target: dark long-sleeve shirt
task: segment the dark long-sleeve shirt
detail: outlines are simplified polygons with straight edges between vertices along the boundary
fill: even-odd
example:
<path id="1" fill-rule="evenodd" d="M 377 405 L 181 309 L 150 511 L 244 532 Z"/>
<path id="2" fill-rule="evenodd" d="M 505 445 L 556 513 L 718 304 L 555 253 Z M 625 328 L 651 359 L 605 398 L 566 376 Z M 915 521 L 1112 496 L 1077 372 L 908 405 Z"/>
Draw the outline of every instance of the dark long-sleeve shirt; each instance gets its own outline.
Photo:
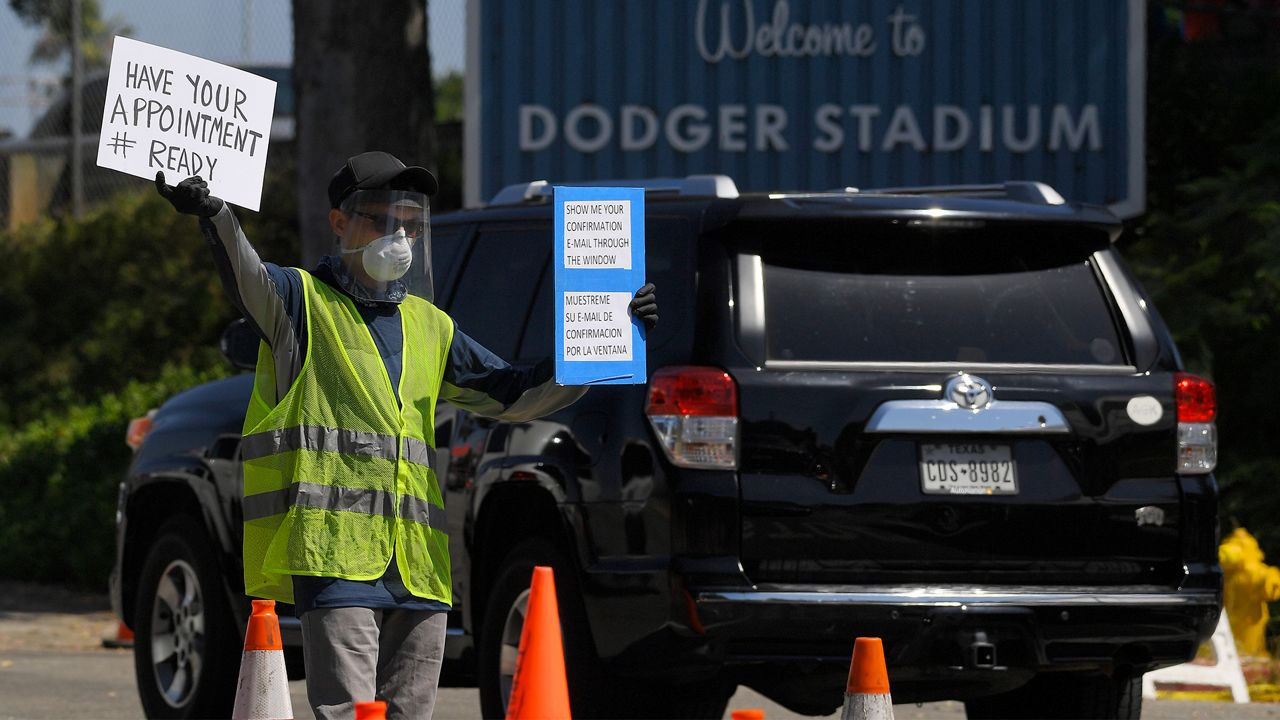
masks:
<path id="1" fill-rule="evenodd" d="M 242 231 L 232 211 L 226 204 L 218 214 L 200 223 L 228 295 L 273 352 L 275 400 L 282 398 L 299 375 L 306 353 L 307 320 L 300 271 L 262 261 Z M 556 386 L 550 358 L 531 369 L 513 367 L 455 327 L 438 397 L 472 413 L 509 421 L 525 421 L 553 412 L 574 402 L 585 393 L 585 388 Z M 300 614 L 314 607 L 356 607 L 448 610 L 448 605 L 411 596 L 401 581 L 394 560 L 380 580 L 368 582 L 294 576 L 295 608 Z M 368 327 L 395 392 L 403 369 L 402 358 L 403 340 L 399 306 L 354 304 Z M 342 292 L 325 260 L 311 274 Z"/>

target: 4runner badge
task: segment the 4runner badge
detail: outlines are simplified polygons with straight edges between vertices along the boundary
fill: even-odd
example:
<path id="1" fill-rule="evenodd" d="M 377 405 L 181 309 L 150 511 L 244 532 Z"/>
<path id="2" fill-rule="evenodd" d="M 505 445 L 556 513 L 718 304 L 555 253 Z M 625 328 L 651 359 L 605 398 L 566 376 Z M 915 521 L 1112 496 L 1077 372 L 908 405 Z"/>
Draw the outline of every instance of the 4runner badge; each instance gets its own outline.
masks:
<path id="1" fill-rule="evenodd" d="M 944 397 L 954 402 L 960 407 L 975 410 L 981 409 L 989 405 L 993 398 L 993 390 L 991 385 L 986 381 L 978 377 L 966 374 L 959 374 L 948 381 L 943 390 Z"/>

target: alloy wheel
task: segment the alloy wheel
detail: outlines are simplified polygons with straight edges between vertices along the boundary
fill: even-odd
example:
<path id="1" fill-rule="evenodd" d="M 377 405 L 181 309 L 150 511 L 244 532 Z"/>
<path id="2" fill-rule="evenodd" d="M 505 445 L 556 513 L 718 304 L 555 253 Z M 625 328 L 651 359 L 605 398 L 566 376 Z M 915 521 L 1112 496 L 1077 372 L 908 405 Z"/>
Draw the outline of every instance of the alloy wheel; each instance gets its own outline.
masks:
<path id="1" fill-rule="evenodd" d="M 200 584 L 193 567 L 183 559 L 170 562 L 161 575 L 156 589 L 151 618 L 151 652 L 153 673 L 157 688 L 168 705 L 179 709 L 189 703 L 196 691 L 204 658 L 205 646 L 205 609 Z"/>
<path id="2" fill-rule="evenodd" d="M 525 589 L 514 600 L 508 611 L 503 627 L 499 663 L 499 682 L 504 708 L 509 704 L 519 652 L 519 645 L 526 617 L 529 598 L 531 593 L 530 589 Z"/>

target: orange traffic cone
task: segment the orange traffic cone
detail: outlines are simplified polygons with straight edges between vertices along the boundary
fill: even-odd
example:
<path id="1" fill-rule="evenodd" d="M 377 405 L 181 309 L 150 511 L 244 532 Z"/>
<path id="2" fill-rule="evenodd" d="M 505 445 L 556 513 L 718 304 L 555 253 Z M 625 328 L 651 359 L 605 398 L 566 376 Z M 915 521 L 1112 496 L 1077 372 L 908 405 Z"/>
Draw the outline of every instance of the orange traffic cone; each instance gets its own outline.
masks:
<path id="1" fill-rule="evenodd" d="M 359 702 L 355 703 L 355 720 L 386 720 L 387 703 L 383 701 L 372 701 L 370 702 Z"/>
<path id="2" fill-rule="evenodd" d="M 232 716 L 232 720 L 290 720 L 293 715 L 278 620 L 274 610 L 275 602 L 271 600 L 252 600 L 253 611 L 248 623 Z"/>
<path id="3" fill-rule="evenodd" d="M 860 637 L 855 640 L 841 720 L 893 720 L 892 702 L 881 638 Z"/>
<path id="4" fill-rule="evenodd" d="M 121 620 L 118 625 L 114 638 L 104 638 L 102 641 L 102 646 L 108 648 L 134 648 L 134 633 Z"/>
<path id="5" fill-rule="evenodd" d="M 507 709 L 506 720 L 567 720 L 571 719 L 565 666 L 553 572 L 550 567 L 539 566 L 534 569 L 525 620 L 519 645 L 511 694 Z"/>

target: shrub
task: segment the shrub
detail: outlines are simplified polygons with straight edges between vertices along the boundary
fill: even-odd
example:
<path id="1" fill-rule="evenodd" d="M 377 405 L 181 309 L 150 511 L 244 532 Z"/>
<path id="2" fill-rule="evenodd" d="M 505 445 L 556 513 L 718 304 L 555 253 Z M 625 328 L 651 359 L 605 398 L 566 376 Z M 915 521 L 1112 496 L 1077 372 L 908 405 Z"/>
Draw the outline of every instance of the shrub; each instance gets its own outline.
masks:
<path id="1" fill-rule="evenodd" d="M 95 402 L 46 413 L 10 434 L 0 436 L 0 492 L 6 500 L 0 506 L 0 577 L 102 588 L 114 561 L 114 518 L 118 484 L 127 470 L 132 455 L 123 438 L 130 419 L 144 414 L 178 391 L 228 374 L 225 362 L 213 366 L 165 365 L 155 381 L 127 383 L 119 392 L 105 394 Z"/>
<path id="2" fill-rule="evenodd" d="M 155 379 L 163 362 L 205 367 L 218 363 L 217 341 L 225 325 L 238 314 L 224 292 L 196 219 L 177 213 L 153 191 L 122 193 L 77 221 L 69 218 L 49 219 L 0 235 L 0 251 L 7 260 L 0 281 L 0 402 L 0 426 L 20 426 L 51 409 L 91 403 L 131 381 Z M 260 214 L 237 211 L 263 256 L 287 263 L 297 254 L 289 226 L 274 210 Z"/>

